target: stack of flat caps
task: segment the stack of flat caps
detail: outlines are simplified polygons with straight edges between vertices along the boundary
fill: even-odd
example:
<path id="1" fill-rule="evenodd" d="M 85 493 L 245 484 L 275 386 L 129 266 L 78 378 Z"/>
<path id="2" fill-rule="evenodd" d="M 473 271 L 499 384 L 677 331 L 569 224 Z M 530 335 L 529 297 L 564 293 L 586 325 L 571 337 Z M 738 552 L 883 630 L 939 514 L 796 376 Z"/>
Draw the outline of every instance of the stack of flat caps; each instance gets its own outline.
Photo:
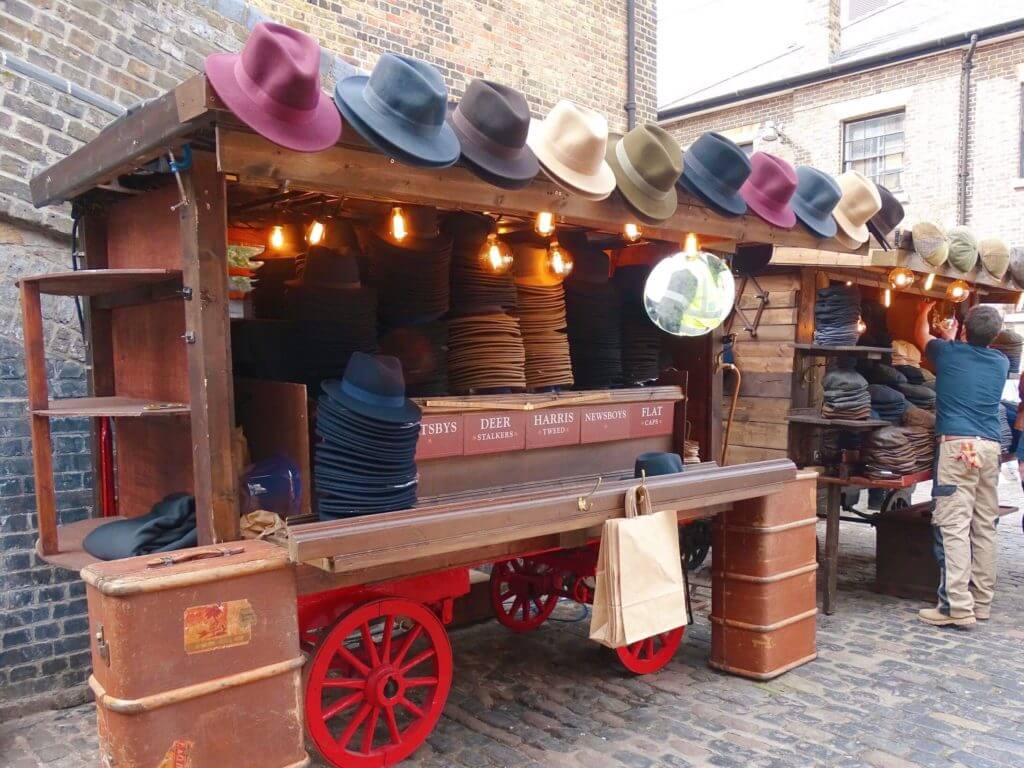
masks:
<path id="1" fill-rule="evenodd" d="M 651 321 L 645 309 L 643 293 L 647 277 L 651 271 L 649 266 L 632 265 L 616 267 L 613 282 L 621 300 L 622 340 L 622 379 L 627 386 L 653 381 L 660 375 L 663 333 Z"/>
<path id="2" fill-rule="evenodd" d="M 384 354 L 394 356 L 401 362 L 408 394 L 415 397 L 448 395 L 448 320 L 440 319 L 429 323 L 399 327 L 384 335 L 380 341 L 380 351 Z"/>
<path id="3" fill-rule="evenodd" d="M 916 471 L 931 468 L 934 462 L 935 448 L 935 413 L 912 406 L 904 414 L 903 427 L 907 434 L 909 443 L 915 458 L 915 465 Z"/>
<path id="4" fill-rule="evenodd" d="M 1002 280 L 1008 270 L 1010 258 L 1010 251 L 1005 242 L 997 238 L 987 238 L 981 240 L 978 246 L 979 256 L 985 269 L 998 280 Z"/>
<path id="5" fill-rule="evenodd" d="M 1008 359 L 1010 363 L 1009 368 L 1010 372 L 1018 372 L 1020 368 L 1022 349 L 1024 346 L 1024 339 L 1021 335 L 1010 329 L 1003 329 L 996 337 L 990 346 L 995 349 L 1003 353 Z"/>
<path id="6" fill-rule="evenodd" d="M 932 411 L 935 409 L 936 393 L 934 389 L 922 384 L 913 384 L 908 382 L 896 385 L 896 389 L 900 391 L 912 405 L 925 410 Z"/>
<path id="7" fill-rule="evenodd" d="M 376 351 L 377 344 L 376 310 L 378 300 L 374 290 L 361 285 L 357 259 L 353 250 L 337 251 L 314 245 L 306 256 L 301 277 L 288 282 L 289 311 L 295 324 L 295 351 L 299 367 L 307 384 L 315 389 L 323 379 L 336 378 L 344 372 L 352 353 Z"/>
<path id="8" fill-rule="evenodd" d="M 320 519 L 331 519 L 403 509 L 415 505 L 417 485 L 417 468 L 414 460 L 421 419 L 420 409 L 406 398 L 401 366 L 396 357 L 353 354 L 342 379 L 324 382 L 317 404 L 316 433 L 320 439 L 314 453 L 314 474 Z"/>
<path id="9" fill-rule="evenodd" d="M 881 479 L 888 479 L 914 473 L 917 469 L 917 459 L 905 428 L 893 426 L 873 430 L 864 436 L 861 448 L 861 459 L 864 464 L 864 471 L 866 476 Z"/>
<path id="10" fill-rule="evenodd" d="M 622 345 L 621 312 L 619 295 L 609 278 L 609 258 L 604 252 L 594 247 L 582 245 L 569 247 L 574 261 L 573 271 L 564 284 L 567 318 L 567 326 L 574 382 L 578 388 L 605 388 L 618 384 L 622 377 Z"/>
<path id="11" fill-rule="evenodd" d="M 371 230 L 366 233 L 367 252 L 371 259 L 370 274 L 372 283 L 378 290 L 380 319 L 383 327 L 387 328 L 432 321 L 448 313 L 450 300 L 449 276 L 452 246 L 451 235 L 438 232 L 436 214 L 433 209 L 411 208 L 406 213 L 409 223 L 410 232 L 399 244 L 388 237 Z"/>
<path id="12" fill-rule="evenodd" d="M 903 416 L 909 405 L 905 396 L 898 390 L 886 385 L 871 384 L 868 388 L 870 397 L 872 413 L 878 418 L 897 425 L 901 423 Z"/>
<path id="13" fill-rule="evenodd" d="M 967 227 L 958 226 L 948 230 L 949 246 L 948 261 L 956 269 L 965 273 L 972 271 L 978 263 L 978 242 L 975 236 Z"/>
<path id="14" fill-rule="evenodd" d="M 925 370 L 915 365 L 901 364 L 893 366 L 905 377 L 907 383 L 918 385 L 923 385 L 926 381 Z"/>
<path id="15" fill-rule="evenodd" d="M 823 395 L 822 416 L 826 418 L 847 419 L 867 419 L 871 411 L 871 400 L 867 380 L 854 370 L 840 367 L 832 367 L 822 379 Z"/>
<path id="16" fill-rule="evenodd" d="M 548 251 L 545 247 L 523 243 L 513 248 L 519 320 L 525 352 L 525 374 L 527 387 L 531 389 L 544 389 L 573 386 L 572 366 L 566 327 L 566 309 L 565 294 L 560 277 L 553 275 L 547 267 Z"/>
<path id="17" fill-rule="evenodd" d="M 451 305 L 454 310 L 465 310 L 485 306 L 501 307 L 506 310 L 515 310 L 517 301 L 515 282 L 511 272 L 497 275 L 484 269 L 479 260 L 479 254 L 493 228 L 493 223 L 489 217 L 474 213 L 458 212 L 447 217 L 443 228 L 453 237 L 451 271 Z"/>
<path id="18" fill-rule="evenodd" d="M 525 368 L 526 357 L 518 318 L 508 315 L 499 307 L 482 307 L 470 314 L 453 317 L 449 320 L 448 359 L 448 375 L 451 391 L 457 393 L 505 393 L 522 390 L 526 387 Z"/>
<path id="19" fill-rule="evenodd" d="M 892 359 L 894 366 L 905 365 L 920 366 L 921 358 L 921 352 L 912 342 L 900 339 L 896 340 L 892 343 L 893 352 Z"/>
<path id="20" fill-rule="evenodd" d="M 883 363 L 871 361 L 867 361 L 867 364 L 862 367 L 862 373 L 869 384 L 878 384 L 896 387 L 907 383 L 907 378 L 903 373 L 894 367 Z"/>
<path id="21" fill-rule="evenodd" d="M 857 344 L 859 333 L 857 326 L 860 316 L 860 295 L 856 286 L 834 285 L 818 290 L 815 305 L 815 320 L 814 343 L 823 346 L 852 346 Z"/>

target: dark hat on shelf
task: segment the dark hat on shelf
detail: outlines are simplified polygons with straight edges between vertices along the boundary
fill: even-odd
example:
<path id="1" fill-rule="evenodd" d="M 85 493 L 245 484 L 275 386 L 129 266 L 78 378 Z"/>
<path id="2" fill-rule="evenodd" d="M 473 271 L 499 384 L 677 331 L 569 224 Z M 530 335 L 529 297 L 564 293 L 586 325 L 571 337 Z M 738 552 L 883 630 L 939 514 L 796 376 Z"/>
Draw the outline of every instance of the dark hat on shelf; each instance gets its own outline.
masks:
<path id="1" fill-rule="evenodd" d="M 324 390 L 330 397 L 356 413 L 386 422 L 405 423 L 416 421 L 420 419 L 420 408 L 405 398 L 405 384 L 400 361 L 395 357 L 354 352 L 350 358 L 343 377 L 340 381 L 324 382 Z"/>
<path id="2" fill-rule="evenodd" d="M 361 288 L 358 260 L 351 250 L 338 251 L 322 246 L 313 246 L 307 251 L 301 276 L 284 282 L 289 287 L 301 287 L 313 290 L 322 290 L 345 291 Z"/>
<path id="3" fill-rule="evenodd" d="M 796 172 L 788 162 L 776 156 L 762 152 L 755 152 L 750 159 L 752 168 L 750 176 L 743 185 L 740 191 L 749 208 L 770 224 L 784 228 L 792 228 L 796 222 L 796 215 L 791 203 L 798 184 Z"/>
<path id="4" fill-rule="evenodd" d="M 732 215 L 741 215 L 747 212 L 747 204 L 739 191 L 750 175 L 752 168 L 750 159 L 738 145 L 719 133 L 707 132 L 698 138 L 683 154 L 683 171 L 677 183 L 685 190 L 708 202 L 721 212 Z"/>
<path id="5" fill-rule="evenodd" d="M 883 186 L 875 184 L 881 200 L 881 209 L 868 221 L 867 226 L 870 232 L 886 251 L 892 248 L 887 238 L 902 221 L 905 215 L 904 208 L 889 189 Z"/>
<path id="6" fill-rule="evenodd" d="M 446 167 L 455 163 L 460 153 L 460 140 L 446 121 L 448 93 L 441 73 L 430 64 L 401 54 L 384 53 L 379 58 L 370 76 L 350 76 L 339 81 L 335 87 L 334 100 L 338 110 L 361 136 L 385 154 L 409 165 L 431 167 Z"/>
<path id="7" fill-rule="evenodd" d="M 655 124 L 644 124 L 636 127 L 623 136 L 610 138 L 606 158 L 615 175 L 617 187 L 628 205 L 645 223 L 656 224 L 672 216 L 676 210 L 678 200 L 675 185 L 683 169 L 683 161 L 680 147 L 668 132 Z"/>
<path id="8" fill-rule="evenodd" d="M 217 53 L 206 56 L 204 67 L 208 79 L 215 92 L 237 117 L 262 136 L 284 147 L 298 151 L 313 152 L 328 148 L 338 141 L 342 129 L 340 117 L 320 87 L 320 68 L 321 50 L 315 39 L 302 32 L 276 23 L 262 22 L 255 25 L 240 53 Z"/>
<path id="9" fill-rule="evenodd" d="M 791 205 L 798 219 L 816 235 L 826 238 L 834 237 L 837 230 L 837 224 L 831 213 L 841 198 L 842 192 L 838 185 L 830 175 L 810 166 L 802 165 L 795 168 L 798 182 L 796 191 L 791 201 Z"/>
<path id="10" fill-rule="evenodd" d="M 645 452 L 636 457 L 634 469 L 634 477 L 638 478 L 645 474 L 649 477 L 683 472 L 684 468 L 682 459 L 677 453 L 667 452 Z"/>

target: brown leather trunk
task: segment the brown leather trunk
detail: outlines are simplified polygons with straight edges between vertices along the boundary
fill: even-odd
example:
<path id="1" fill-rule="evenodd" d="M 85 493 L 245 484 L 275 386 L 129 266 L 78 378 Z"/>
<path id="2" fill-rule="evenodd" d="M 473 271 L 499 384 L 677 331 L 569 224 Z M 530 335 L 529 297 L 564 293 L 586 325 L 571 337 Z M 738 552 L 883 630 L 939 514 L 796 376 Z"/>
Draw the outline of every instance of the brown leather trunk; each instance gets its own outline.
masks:
<path id="1" fill-rule="evenodd" d="M 294 576 L 283 550 L 266 542 L 246 541 L 179 551 L 167 557 L 146 556 L 92 565 L 81 571 L 87 587 L 93 669 L 90 685 L 96 697 L 102 765 L 108 768 L 297 768 L 309 762 L 303 747 L 301 676 L 302 656 L 299 649 Z"/>
<path id="2" fill-rule="evenodd" d="M 711 666 L 738 675 L 756 679 L 769 679 L 816 658 L 816 533 L 815 478 L 804 476 L 787 484 L 783 491 L 764 497 L 736 503 L 733 509 L 720 515 L 714 526 L 713 542 L 712 587 L 713 592 Z"/>

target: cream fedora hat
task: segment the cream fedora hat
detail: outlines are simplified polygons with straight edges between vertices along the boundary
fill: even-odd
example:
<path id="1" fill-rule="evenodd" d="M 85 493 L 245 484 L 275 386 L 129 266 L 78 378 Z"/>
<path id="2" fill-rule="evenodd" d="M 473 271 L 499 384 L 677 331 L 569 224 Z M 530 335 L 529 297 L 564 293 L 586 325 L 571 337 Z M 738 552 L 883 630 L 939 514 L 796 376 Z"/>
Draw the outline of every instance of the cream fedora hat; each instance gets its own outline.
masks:
<path id="1" fill-rule="evenodd" d="M 544 119 L 531 121 L 527 144 L 537 157 L 548 176 L 557 184 L 571 193 L 595 200 L 602 200 L 608 197 L 616 186 L 615 174 L 605 160 L 609 131 L 606 119 L 597 112 L 580 106 L 568 100 L 560 100 Z"/>
<path id="2" fill-rule="evenodd" d="M 846 247 L 857 248 L 867 241 L 870 233 L 866 223 L 881 210 L 882 204 L 881 197 L 876 186 L 871 180 L 854 170 L 848 170 L 835 179 L 843 193 L 833 213 L 839 228 L 835 238 Z"/>

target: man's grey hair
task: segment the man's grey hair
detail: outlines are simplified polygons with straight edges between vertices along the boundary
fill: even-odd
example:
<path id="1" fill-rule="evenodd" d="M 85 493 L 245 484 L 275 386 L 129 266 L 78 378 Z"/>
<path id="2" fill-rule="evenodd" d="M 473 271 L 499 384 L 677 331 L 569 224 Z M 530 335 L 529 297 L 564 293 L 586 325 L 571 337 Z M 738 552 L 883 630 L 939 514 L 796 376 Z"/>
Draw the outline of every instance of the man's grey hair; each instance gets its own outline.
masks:
<path id="1" fill-rule="evenodd" d="M 977 305 L 968 311 L 965 322 L 966 337 L 969 344 L 985 347 L 989 345 L 1001 331 L 1004 319 L 998 309 L 991 305 Z"/>

